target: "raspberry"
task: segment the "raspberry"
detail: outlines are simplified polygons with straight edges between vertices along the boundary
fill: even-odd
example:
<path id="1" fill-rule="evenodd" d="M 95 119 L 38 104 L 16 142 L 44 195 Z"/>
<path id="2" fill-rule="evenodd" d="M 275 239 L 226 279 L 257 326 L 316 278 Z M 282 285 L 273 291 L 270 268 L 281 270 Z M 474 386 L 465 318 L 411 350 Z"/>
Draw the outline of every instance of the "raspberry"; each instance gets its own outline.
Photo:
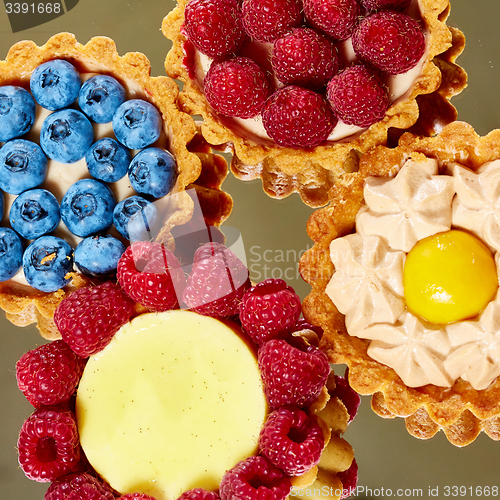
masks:
<path id="1" fill-rule="evenodd" d="M 39 482 L 47 482 L 52 481 L 70 472 L 80 459 L 79 439 L 75 415 L 70 411 L 58 411 L 46 409 L 41 409 L 35 411 L 24 423 L 21 429 L 17 445 L 19 457 L 19 463 L 23 471 L 28 478 Z"/>
<path id="2" fill-rule="evenodd" d="M 110 487 L 98 479 L 87 473 L 75 473 L 63 477 L 52 483 L 45 494 L 44 500 L 114 500 L 115 497 Z"/>
<path id="3" fill-rule="evenodd" d="M 342 41 L 350 38 L 360 15 L 361 10 L 357 0 L 304 0 L 303 3 L 305 16 L 310 25 L 316 29 L 322 31 L 337 40 Z"/>
<path id="4" fill-rule="evenodd" d="M 38 408 L 42 406 L 53 406 L 67 402 L 74 393 L 84 369 L 85 361 L 74 353 L 68 345 L 62 340 L 56 340 L 50 343 L 42 345 L 22 355 L 16 364 L 16 375 L 18 387 L 32 405 Z"/>
<path id="5" fill-rule="evenodd" d="M 188 38 L 199 51 L 213 59 L 221 58 L 237 52 L 245 38 L 245 33 L 241 22 L 237 0 L 192 0 L 186 5 L 184 28 Z"/>
<path id="6" fill-rule="evenodd" d="M 177 500 L 219 500 L 219 495 L 212 491 L 208 491 L 202 488 L 195 488 L 190 490 L 189 490 L 180 495 Z"/>
<path id="7" fill-rule="evenodd" d="M 400 12 L 388 11 L 382 11 L 367 16 L 357 27 L 352 36 L 353 48 L 359 57 L 381 71 L 392 75 L 404 73 L 414 67 L 424 54 L 425 50 L 425 41 L 424 36 L 417 22 L 409 16 Z"/>
<path id="8" fill-rule="evenodd" d="M 389 93 L 387 87 L 375 72 L 361 64 L 357 64 L 349 67 L 332 78 L 327 86 L 327 97 L 335 113 L 344 123 L 361 127 L 367 127 L 379 121 L 384 117 L 389 105 Z"/>
<path id="9" fill-rule="evenodd" d="M 118 500 L 157 500 L 153 497 L 145 494 L 139 493 L 129 493 L 118 497 Z"/>
<path id="10" fill-rule="evenodd" d="M 77 355 L 83 358 L 88 357 L 102 350 L 111 340 L 120 327 L 130 320 L 134 304 L 123 292 L 118 285 L 112 282 L 106 282 L 97 286 L 78 289 L 72 293 L 61 302 L 54 313 L 54 321 L 63 339 Z"/>
<path id="11" fill-rule="evenodd" d="M 297 476 L 305 473 L 318 464 L 325 444 L 324 434 L 317 421 L 302 410 L 280 408 L 269 415 L 261 431 L 259 439 L 259 448 L 261 453 L 274 465 L 278 467 L 289 476 Z"/>
<path id="12" fill-rule="evenodd" d="M 318 396 L 325 384 L 330 371 L 330 366 L 326 355 L 316 347 L 310 346 L 302 350 L 292 346 L 282 339 L 272 339 L 259 348 L 258 355 L 258 362 L 266 397 L 271 409 L 275 409 L 284 406 L 296 407 L 300 408 L 309 404 Z"/>
<path id="13" fill-rule="evenodd" d="M 303 14 L 300 0 L 243 0 L 241 8 L 243 26 L 247 34 L 257 41 L 262 42 L 272 42 L 284 34 L 291 28 L 298 26 L 303 22 Z"/>
<path id="14" fill-rule="evenodd" d="M 274 466 L 264 456 L 252 456 L 240 462 L 232 469 L 226 472 L 222 479 L 220 484 L 219 493 L 221 500 L 229 500 L 233 499 L 244 500 L 284 500 L 289 494 L 291 490 L 291 485 L 290 481 L 281 470 Z"/>
<path id="15" fill-rule="evenodd" d="M 272 338 L 283 337 L 289 332 L 296 323 L 301 313 L 301 300 L 292 287 L 288 286 L 284 280 L 278 279 L 267 279 L 251 288 L 244 296 L 240 305 L 240 320 L 245 331 L 257 345 L 261 345 Z"/>
<path id="16" fill-rule="evenodd" d="M 321 95 L 311 90 L 294 85 L 290 85 L 274 93 L 267 101 L 262 114 L 263 125 L 267 133 L 277 144 L 294 148 L 306 147 L 314 147 L 325 141 L 336 124 L 337 120 L 328 104 Z"/>
<path id="17" fill-rule="evenodd" d="M 406 8 L 411 2 L 411 0 L 361 0 L 361 5 L 367 10 L 372 12 L 382 10 L 402 10 Z"/>
<path id="18" fill-rule="evenodd" d="M 193 310 L 200 314 L 215 317 L 227 318 L 238 314 L 239 304 L 245 292 L 250 286 L 247 268 L 233 252 L 220 243 L 211 242 L 203 245 L 195 252 L 194 262 L 183 297 L 184 302 Z"/>
<path id="19" fill-rule="evenodd" d="M 358 467 L 357 463 L 354 458 L 351 465 L 347 470 L 343 471 L 337 473 L 338 478 L 341 480 L 343 488 L 342 494 L 340 500 L 350 497 L 355 491 L 357 486 L 358 478 Z"/>
<path id="20" fill-rule="evenodd" d="M 349 423 L 353 420 L 357 412 L 361 402 L 361 399 L 358 393 L 355 392 L 350 386 L 348 382 L 347 375 L 345 378 L 337 375 L 334 376 L 335 384 L 335 388 L 331 395 L 339 398 L 347 409 L 349 414 Z"/>
<path id="21" fill-rule="evenodd" d="M 290 33 L 275 41 L 271 61 L 275 76 L 284 84 L 293 84 L 314 89 L 320 88 L 339 70 L 339 63 L 337 51 L 330 40 L 314 30 L 307 28 L 296 28 Z"/>
<path id="22" fill-rule="evenodd" d="M 243 118 L 252 118 L 260 113 L 271 91 L 270 85 L 263 68 L 251 59 L 244 57 L 237 57 L 226 61 L 212 63 L 204 79 L 204 89 L 207 100 L 214 110 L 222 115 Z"/>
<path id="23" fill-rule="evenodd" d="M 134 300 L 152 311 L 164 311 L 178 308 L 178 299 L 185 285 L 184 275 L 180 264 L 174 254 L 159 243 L 144 241 L 135 242 L 126 249 L 119 261 L 117 267 L 117 278 L 125 293 Z"/>

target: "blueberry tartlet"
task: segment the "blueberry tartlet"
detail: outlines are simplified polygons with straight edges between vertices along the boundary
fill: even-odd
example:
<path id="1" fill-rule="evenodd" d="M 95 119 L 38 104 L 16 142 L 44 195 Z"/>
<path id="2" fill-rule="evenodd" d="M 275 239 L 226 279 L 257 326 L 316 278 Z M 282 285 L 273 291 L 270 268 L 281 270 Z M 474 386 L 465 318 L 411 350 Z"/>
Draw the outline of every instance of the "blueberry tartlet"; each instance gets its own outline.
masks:
<path id="1" fill-rule="evenodd" d="M 233 152 L 232 171 L 241 179 L 262 178 L 264 190 L 271 196 L 281 198 L 297 191 L 308 205 L 319 207 L 327 202 L 329 189 L 346 173 L 351 172 L 357 156 L 376 145 L 386 144 L 403 131 L 412 128 L 418 133 L 431 135 L 456 118 L 456 112 L 449 102 L 450 98 L 461 91 L 467 82 L 465 72 L 454 63 L 464 46 L 463 33 L 445 25 L 450 6 L 448 1 L 398 0 L 391 3 L 365 0 L 281 0 L 277 2 L 222 0 L 179 0 L 178 5 L 163 21 L 163 33 L 174 43 L 164 63 L 169 76 L 182 80 L 184 84 L 180 97 L 181 108 L 190 114 L 203 116 L 202 133 L 209 143 Z"/>
<path id="2" fill-rule="evenodd" d="M 301 275 L 313 287 L 303 306 L 306 319 L 324 329 L 321 345 L 332 362 L 348 364 L 350 384 L 359 393 L 372 396 L 372 408 L 384 418 L 403 417 L 409 432 L 418 438 L 429 439 L 441 429 L 455 446 L 466 446 L 482 432 L 498 441 L 500 430 L 499 390 L 500 360 L 498 311 L 499 259 L 498 181 L 500 170 L 499 130 L 480 138 L 469 124 L 454 121 L 432 139 L 404 133 L 395 149 L 379 146 L 361 157 L 358 172 L 350 175 L 350 183 L 332 190 L 329 206 L 314 212 L 308 223 L 308 232 L 315 246 L 305 254 L 300 263 Z"/>
<path id="3" fill-rule="evenodd" d="M 168 246 L 172 243 L 172 228 L 189 223 L 197 202 L 206 215 L 205 223 L 215 227 L 228 216 L 233 202 L 219 188 L 227 173 L 227 166 L 222 157 L 212 155 L 191 117 L 179 110 L 177 104 L 178 87 L 169 77 L 150 77 L 150 63 L 144 55 L 133 52 L 120 57 L 113 40 L 99 36 L 82 46 L 72 34 L 62 33 L 49 39 L 41 48 L 30 41 L 19 42 L 11 48 L 5 61 L 0 61 L 0 194 L 2 214 L 0 234 L 0 305 L 14 324 L 21 325 L 37 322 L 42 334 L 49 339 L 58 335 L 52 320 L 55 307 L 68 292 L 92 282 L 115 278 L 117 261 L 132 240 L 156 239 Z"/>

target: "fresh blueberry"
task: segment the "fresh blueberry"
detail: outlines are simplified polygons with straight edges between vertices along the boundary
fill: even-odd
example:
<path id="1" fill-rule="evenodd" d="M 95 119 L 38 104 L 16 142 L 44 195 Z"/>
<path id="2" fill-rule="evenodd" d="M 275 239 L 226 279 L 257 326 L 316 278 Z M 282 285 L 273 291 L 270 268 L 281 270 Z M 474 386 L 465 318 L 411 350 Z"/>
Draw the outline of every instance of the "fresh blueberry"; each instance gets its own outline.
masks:
<path id="1" fill-rule="evenodd" d="M 29 92 L 22 88 L 17 86 L 5 86 L 0 88 L 0 142 L 5 142 L 11 139 L 22 136 L 30 130 L 35 120 L 36 109 L 36 105 L 32 97 Z"/>
<path id="2" fill-rule="evenodd" d="M 154 229 L 158 214 L 157 209 L 153 203 L 138 195 L 134 195 L 118 203 L 114 209 L 113 218 L 114 226 L 123 237 L 131 241 L 144 241 L 151 239 L 151 233 Z"/>
<path id="3" fill-rule="evenodd" d="M 54 111 L 68 106 L 75 102 L 78 96 L 81 85 L 80 75 L 73 65 L 66 61 L 62 60 L 53 60 L 42 64 L 33 71 L 30 81 L 30 88 L 33 96 L 39 105 L 49 110 Z"/>
<path id="4" fill-rule="evenodd" d="M 125 250 L 124 244 L 117 239 L 109 235 L 98 235 L 89 237 L 82 240 L 77 246 L 74 253 L 74 259 L 76 267 L 83 273 L 88 276 L 95 277 L 105 277 L 115 275 L 118 261 Z"/>
<path id="5" fill-rule="evenodd" d="M 91 119 L 97 123 L 106 123 L 111 122 L 117 109 L 126 100 L 125 90 L 121 84 L 114 78 L 106 75 L 97 75 L 84 82 L 79 92 L 78 103 L 81 110 Z"/>
<path id="6" fill-rule="evenodd" d="M 66 275 L 73 271 L 73 251 L 70 245 L 65 241 L 54 236 L 42 236 L 29 245 L 23 255 L 23 268 L 26 279 L 29 285 L 44 292 L 53 292 L 63 287 L 69 283 L 71 279 Z"/>
<path id="7" fill-rule="evenodd" d="M 0 221 L 3 217 L 4 207 L 4 198 L 3 193 L 4 192 L 0 191 Z"/>
<path id="8" fill-rule="evenodd" d="M 26 190 L 39 186 L 46 179 L 48 161 L 43 151 L 36 143 L 23 139 L 15 139 L 5 143 L 0 150 L 0 189 L 11 194 L 19 194 Z"/>
<path id="9" fill-rule="evenodd" d="M 126 175 L 131 159 L 129 150 L 112 138 L 103 138 L 94 143 L 87 151 L 85 158 L 89 172 L 94 178 L 107 182 L 115 182 L 122 178 Z"/>
<path id="10" fill-rule="evenodd" d="M 40 134 L 40 143 L 47 156 L 52 159 L 64 163 L 73 163 L 83 158 L 93 141 L 93 128 L 91 123 L 85 115 L 80 111 L 73 109 L 63 109 L 50 114 L 43 122 Z"/>
<path id="11" fill-rule="evenodd" d="M 142 150 L 135 156 L 130 164 L 128 172 L 130 182 L 135 191 L 140 194 L 150 196 L 154 198 L 159 198 L 169 193 L 173 187 L 176 179 L 176 163 L 172 154 L 165 150 L 154 147 L 150 147 Z"/>
<path id="12" fill-rule="evenodd" d="M 81 179 L 73 184 L 67 191 L 63 198 L 60 208 L 61 218 L 71 232 L 78 236 L 85 237 L 97 234 L 105 231 L 113 224 L 113 213 L 116 203 L 113 195 L 110 189 L 103 183 L 97 180 L 91 179 Z"/>
<path id="13" fill-rule="evenodd" d="M 132 99 L 125 102 L 119 106 L 112 120 L 113 130 L 118 141 L 131 149 L 141 149 L 154 143 L 160 137 L 162 125 L 162 119 L 161 115 L 155 106 L 148 102 L 140 99 Z"/>
<path id="14" fill-rule="evenodd" d="M 26 191 L 21 194 L 14 200 L 10 209 L 9 218 L 12 228 L 25 239 L 35 239 L 41 236 L 51 233 L 57 226 L 60 220 L 60 211 L 58 202 L 54 195 L 48 191 L 43 189 L 34 189 Z"/>
<path id="15" fill-rule="evenodd" d="M 22 241 L 15 231 L 9 228 L 0 227 L 0 281 L 5 281 L 11 278 L 21 269 L 24 249 Z"/>

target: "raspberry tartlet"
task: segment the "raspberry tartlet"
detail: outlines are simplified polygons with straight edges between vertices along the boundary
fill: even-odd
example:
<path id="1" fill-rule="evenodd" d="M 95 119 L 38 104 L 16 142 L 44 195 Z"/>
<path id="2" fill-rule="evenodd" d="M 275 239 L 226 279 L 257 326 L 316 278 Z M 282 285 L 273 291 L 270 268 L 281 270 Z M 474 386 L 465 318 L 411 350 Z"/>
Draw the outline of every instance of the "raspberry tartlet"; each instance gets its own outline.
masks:
<path id="1" fill-rule="evenodd" d="M 20 326 L 36 322 L 43 336 L 50 339 L 59 336 L 52 320 L 55 308 L 65 295 L 75 289 L 114 275 L 118 258 L 132 239 L 142 239 L 150 229 L 159 241 L 169 244 L 172 228 L 189 222 L 196 201 L 204 212 L 208 226 L 217 226 L 228 216 L 232 205 L 231 198 L 219 189 L 227 173 L 227 164 L 222 157 L 213 155 L 198 131 L 195 122 L 177 107 L 178 86 L 169 77 L 150 77 L 150 61 L 141 53 L 130 53 L 120 56 L 113 41 L 105 37 L 96 37 L 83 46 L 69 32 L 52 36 L 43 47 L 26 40 L 12 46 L 5 60 L 0 62 L 0 96 L 3 112 L 0 126 L 2 194 L 2 281 L 0 285 L 0 305 L 12 322 Z M 131 233 L 129 222 L 138 211 L 145 221 Z M 156 209 L 162 201 L 163 210 Z"/>
<path id="2" fill-rule="evenodd" d="M 245 266 L 232 251 L 220 243 L 210 242 L 197 248 L 187 281 L 175 255 L 158 242 L 133 242 L 119 260 L 117 280 L 79 289 L 62 300 L 53 319 L 62 337 L 24 354 L 15 366 L 19 387 L 36 409 L 23 425 L 18 439 L 19 464 L 29 479 L 50 484 L 45 499 L 49 500 L 72 491 L 78 496 L 87 491 L 97 499 L 108 498 L 163 500 L 258 498 L 264 493 L 277 500 L 307 495 L 310 488 L 328 488 L 335 499 L 348 497 L 356 487 L 357 467 L 351 447 L 341 436 L 356 413 L 360 400 L 344 378 L 333 374 L 326 355 L 318 346 L 321 332 L 301 319 L 301 304 L 293 289 L 281 280 L 269 280 L 252 287 Z M 256 299 L 265 304 L 258 314 L 248 313 Z M 198 297 L 203 296 L 205 309 Z"/>
<path id="3" fill-rule="evenodd" d="M 466 122 L 453 122 L 432 139 L 404 133 L 396 148 L 378 147 L 360 158 L 358 173 L 350 174 L 348 183 L 333 190 L 329 206 L 314 213 L 308 221 L 308 233 L 315 245 L 300 261 L 300 273 L 313 289 L 302 305 L 306 319 L 324 329 L 321 345 L 333 363 L 347 363 L 351 386 L 361 394 L 372 395 L 372 409 L 383 418 L 403 417 L 410 434 L 423 439 L 432 438 L 440 429 L 455 446 L 469 445 L 482 431 L 496 441 L 500 433 L 498 331 L 498 198 L 496 194 L 500 161 L 498 129 L 481 138 Z"/>
<path id="4" fill-rule="evenodd" d="M 318 207 L 327 203 L 329 190 L 343 174 L 351 172 L 357 156 L 376 145 L 385 144 L 403 131 L 413 127 L 416 132 L 431 135 L 456 118 L 456 112 L 448 100 L 466 86 L 466 74 L 454 61 L 465 45 L 462 32 L 445 24 L 450 6 L 448 0 L 430 1 L 394 2 L 384 5 L 356 0 L 281 0 L 277 2 L 218 0 L 178 0 L 178 6 L 163 19 L 163 34 L 174 43 L 164 63 L 168 74 L 184 83 L 179 101 L 183 110 L 190 114 L 203 116 L 202 133 L 210 144 L 233 152 L 231 170 L 241 179 L 261 178 L 264 190 L 272 197 L 283 198 L 296 191 L 309 206 Z"/>

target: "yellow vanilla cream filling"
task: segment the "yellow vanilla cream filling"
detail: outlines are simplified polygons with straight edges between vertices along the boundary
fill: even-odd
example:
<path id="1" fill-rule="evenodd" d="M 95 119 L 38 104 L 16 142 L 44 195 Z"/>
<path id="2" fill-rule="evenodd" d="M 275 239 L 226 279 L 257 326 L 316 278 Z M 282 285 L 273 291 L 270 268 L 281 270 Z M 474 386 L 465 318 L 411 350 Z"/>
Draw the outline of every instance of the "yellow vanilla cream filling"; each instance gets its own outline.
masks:
<path id="1" fill-rule="evenodd" d="M 142 492 L 161 500 L 174 500 L 184 491 L 196 487 L 217 490 L 224 472 L 241 460 L 257 452 L 258 437 L 268 411 L 263 390 L 255 352 L 235 330 L 221 321 L 186 311 L 177 310 L 160 313 L 148 313 L 137 317 L 120 329 L 109 345 L 102 351 L 89 359 L 78 389 L 76 409 L 81 443 L 87 457 L 96 471 L 120 493 Z"/>

